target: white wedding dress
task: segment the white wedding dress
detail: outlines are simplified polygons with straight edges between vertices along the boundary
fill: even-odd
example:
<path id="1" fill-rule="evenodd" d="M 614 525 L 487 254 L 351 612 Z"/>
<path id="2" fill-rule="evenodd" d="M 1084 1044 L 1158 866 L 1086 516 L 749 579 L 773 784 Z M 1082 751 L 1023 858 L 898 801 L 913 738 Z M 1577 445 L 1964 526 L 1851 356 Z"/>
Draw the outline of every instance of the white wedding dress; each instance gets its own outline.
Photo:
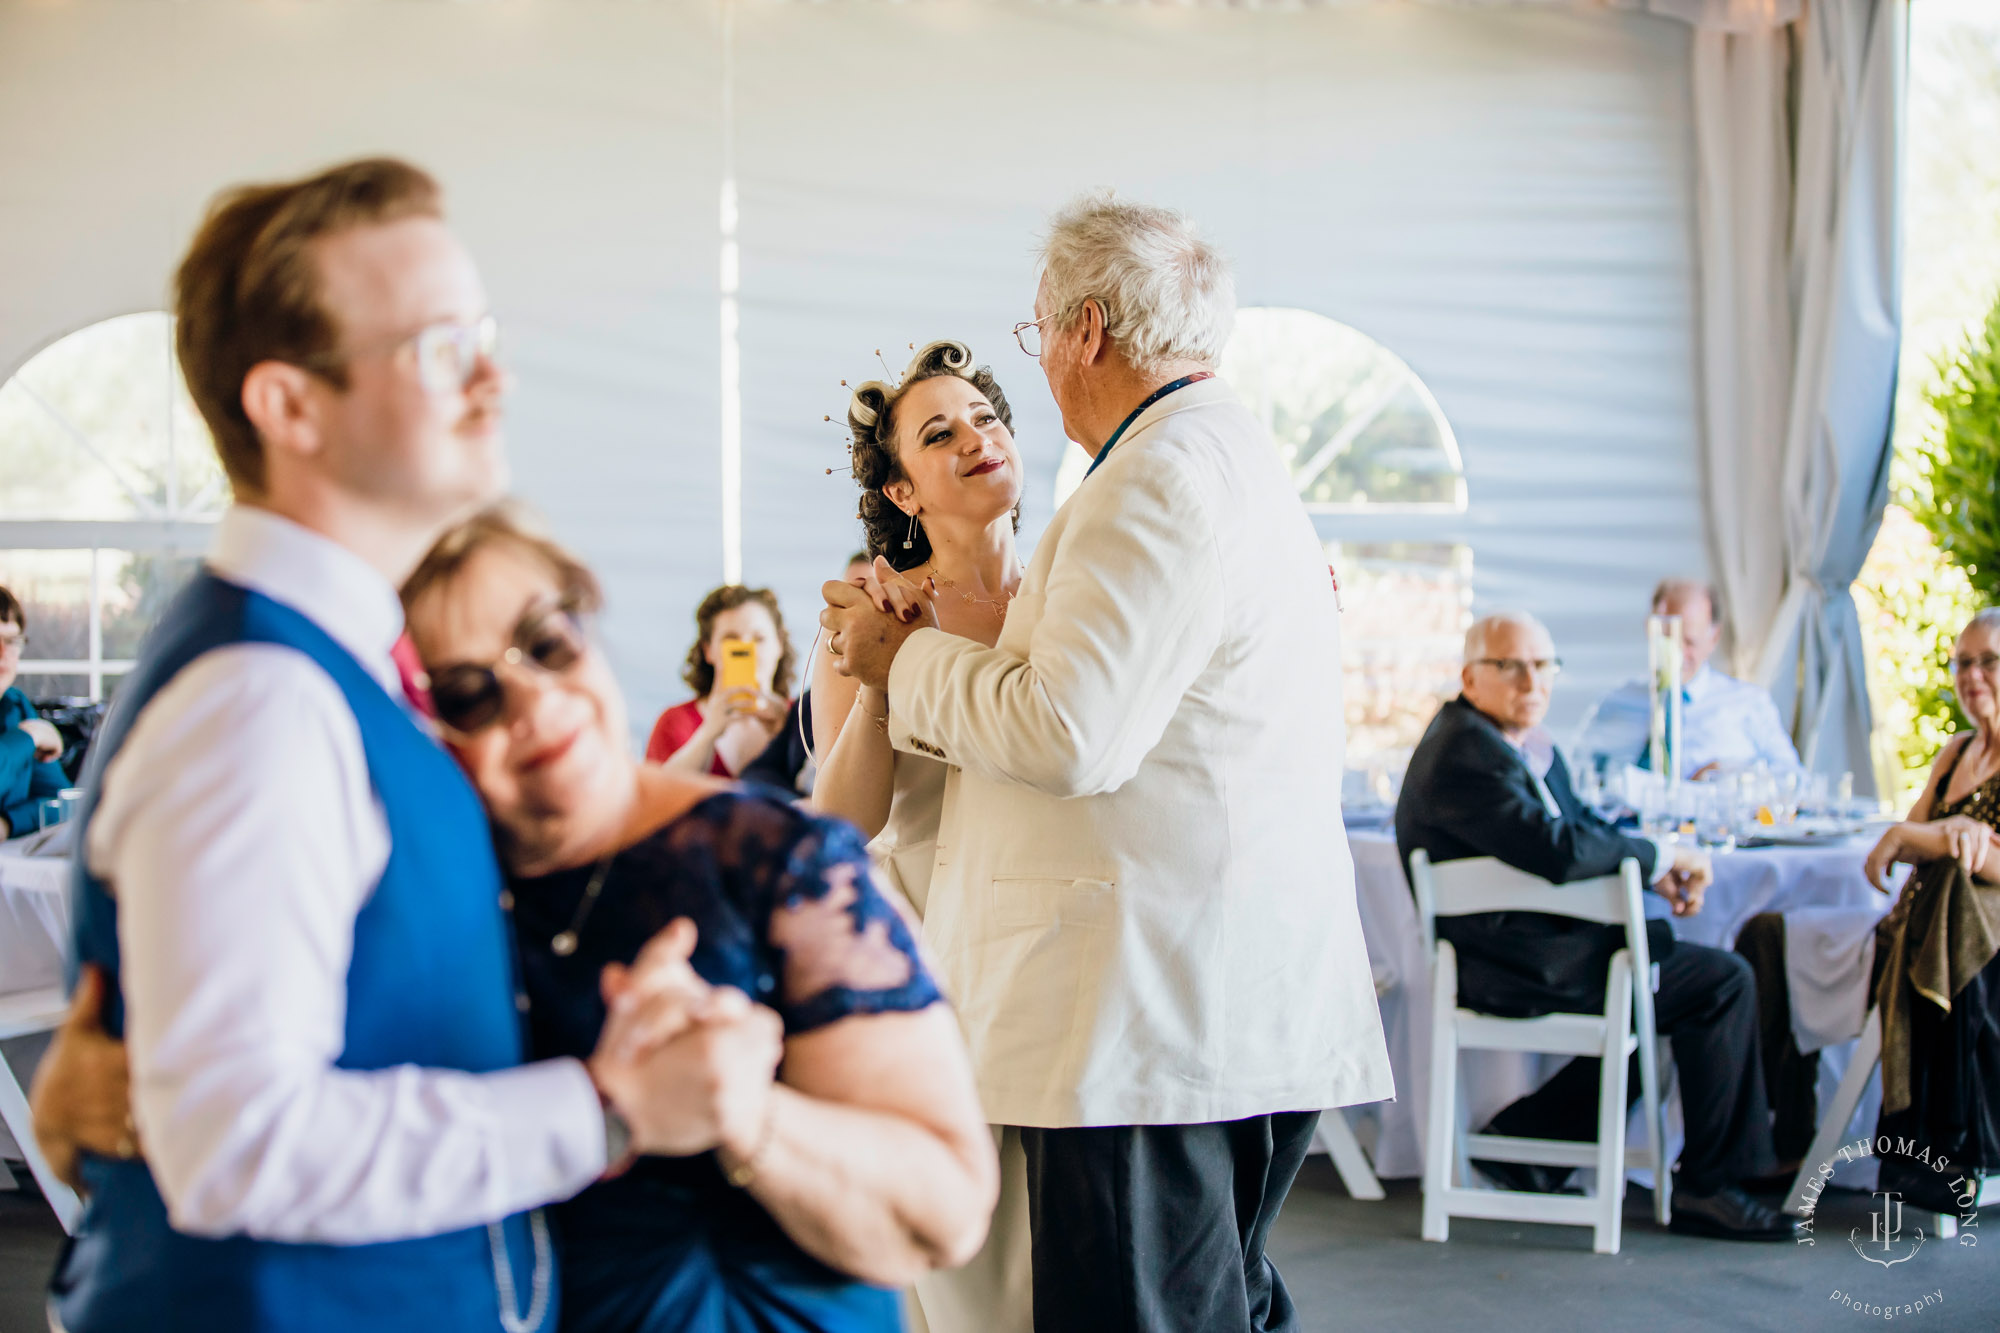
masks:
<path id="1" fill-rule="evenodd" d="M 918 1279 L 905 1302 L 910 1333 L 1032 1333 L 1032 1294 L 1025 1161 L 1017 1129 L 993 1125 L 1000 1170 L 1000 1193 L 987 1240 L 977 1257 L 959 1269 L 934 1271 Z M 955 773 L 945 762 L 899 751 L 894 760 L 892 803 L 887 822 L 870 847 L 885 879 L 905 896 L 920 917 L 926 912 L 936 847 L 948 787 Z"/>

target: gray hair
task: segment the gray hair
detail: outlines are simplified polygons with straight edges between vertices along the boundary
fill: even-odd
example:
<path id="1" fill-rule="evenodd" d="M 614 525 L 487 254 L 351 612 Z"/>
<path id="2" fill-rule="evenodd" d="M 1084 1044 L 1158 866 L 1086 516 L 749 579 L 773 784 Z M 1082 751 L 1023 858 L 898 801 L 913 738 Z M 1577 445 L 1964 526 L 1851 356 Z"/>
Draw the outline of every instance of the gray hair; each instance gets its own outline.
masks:
<path id="1" fill-rule="evenodd" d="M 1166 208 L 1119 202 L 1106 191 L 1078 198 L 1055 215 L 1042 249 L 1041 267 L 1047 302 L 1058 327 L 1070 327 L 1087 300 L 1096 300 L 1103 309 L 1107 336 L 1136 369 L 1149 372 L 1173 361 L 1190 360 L 1212 365 L 1218 362 L 1233 326 L 1236 304 L 1233 276 L 1220 252 L 1200 238 L 1186 216 Z"/>
<path id="2" fill-rule="evenodd" d="M 1545 625 L 1532 614 L 1516 611 L 1505 611 L 1488 615 L 1475 621 L 1468 629 L 1464 638 L 1463 660 L 1468 666 L 1487 656 L 1487 647 L 1492 631 L 1502 625 L 1512 625 L 1538 631 L 1553 644 L 1553 639 Z"/>
<path id="3" fill-rule="evenodd" d="M 1960 631 L 1961 636 L 1967 631 L 1977 628 L 1992 633 L 2000 634 L 2000 607 L 1987 607 L 1974 614 Z"/>

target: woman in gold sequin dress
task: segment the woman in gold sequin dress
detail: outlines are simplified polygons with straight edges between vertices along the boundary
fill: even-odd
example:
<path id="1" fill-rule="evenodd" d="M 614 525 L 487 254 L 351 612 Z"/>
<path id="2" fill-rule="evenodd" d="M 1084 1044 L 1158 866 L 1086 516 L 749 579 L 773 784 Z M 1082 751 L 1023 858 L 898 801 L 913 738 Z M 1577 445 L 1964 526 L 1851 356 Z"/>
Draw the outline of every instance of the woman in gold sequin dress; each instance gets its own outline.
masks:
<path id="1" fill-rule="evenodd" d="M 1872 1001 L 1881 1009 L 1883 1106 L 1877 1134 L 1911 1139 L 1950 1159 L 1960 1169 L 1941 1174 L 1894 1156 L 1882 1158 L 1881 1189 L 1900 1189 L 1910 1202 L 1954 1213 L 1950 1182 L 2000 1170 L 2000 917 L 2000 700 L 2000 609 L 1981 612 L 1959 636 L 1951 662 L 1958 702 L 1974 728 L 1946 743 L 1908 820 L 1887 830 L 1867 861 L 1871 882 L 1886 892 L 1886 871 L 1897 860 L 1914 865 L 1898 901 L 1877 928 Z"/>
<path id="2" fill-rule="evenodd" d="M 1881 1012 L 1883 1103 L 1876 1134 L 1915 1141 L 1957 1168 L 1943 1174 L 1895 1155 L 1881 1157 L 1881 1188 L 1899 1190 L 1908 1202 L 1940 1212 L 1963 1212 L 1956 1200 L 1982 1176 L 2000 1171 L 2000 920 L 2000 608 L 1980 612 L 1959 635 L 1951 661 L 1957 700 L 1973 727 L 1946 742 L 1906 820 L 1887 829 L 1867 859 L 1866 874 L 1878 890 L 1890 893 L 1889 872 L 1898 861 L 1914 867 L 1896 903 L 1874 930 L 1870 1000 Z M 1795 1170 L 1813 1135 L 1818 1054 L 1801 1055 L 1792 1032 L 1786 977 L 1784 919 L 1772 912 L 1746 922 L 1735 945 L 1757 972 L 1762 1054 L 1775 1113 L 1774 1140 L 1786 1174 Z"/>

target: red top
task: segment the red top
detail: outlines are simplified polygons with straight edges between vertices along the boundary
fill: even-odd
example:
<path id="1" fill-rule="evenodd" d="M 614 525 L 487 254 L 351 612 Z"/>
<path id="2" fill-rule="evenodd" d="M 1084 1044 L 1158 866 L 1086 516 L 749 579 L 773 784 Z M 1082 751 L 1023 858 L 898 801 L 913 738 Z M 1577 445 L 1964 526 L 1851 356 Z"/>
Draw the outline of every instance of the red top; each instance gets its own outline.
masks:
<path id="1" fill-rule="evenodd" d="M 663 762 L 689 742 L 701 726 L 702 717 L 697 699 L 691 699 L 663 712 L 657 721 L 647 744 L 645 757 L 648 762 Z M 718 749 L 712 757 L 709 774 L 730 779 L 735 775 L 727 768 Z"/>

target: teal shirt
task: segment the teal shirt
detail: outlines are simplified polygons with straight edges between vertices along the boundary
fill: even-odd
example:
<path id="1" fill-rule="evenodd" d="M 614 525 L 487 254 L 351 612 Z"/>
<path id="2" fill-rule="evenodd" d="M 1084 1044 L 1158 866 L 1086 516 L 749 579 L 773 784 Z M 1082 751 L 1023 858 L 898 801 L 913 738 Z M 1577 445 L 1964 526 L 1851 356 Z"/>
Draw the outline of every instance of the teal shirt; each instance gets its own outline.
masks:
<path id="1" fill-rule="evenodd" d="M 33 832 L 38 828 L 37 802 L 53 796 L 72 785 L 57 761 L 36 761 L 34 740 L 19 724 L 40 715 L 22 691 L 11 687 L 0 695 L 0 816 L 6 819 L 11 837 Z"/>

